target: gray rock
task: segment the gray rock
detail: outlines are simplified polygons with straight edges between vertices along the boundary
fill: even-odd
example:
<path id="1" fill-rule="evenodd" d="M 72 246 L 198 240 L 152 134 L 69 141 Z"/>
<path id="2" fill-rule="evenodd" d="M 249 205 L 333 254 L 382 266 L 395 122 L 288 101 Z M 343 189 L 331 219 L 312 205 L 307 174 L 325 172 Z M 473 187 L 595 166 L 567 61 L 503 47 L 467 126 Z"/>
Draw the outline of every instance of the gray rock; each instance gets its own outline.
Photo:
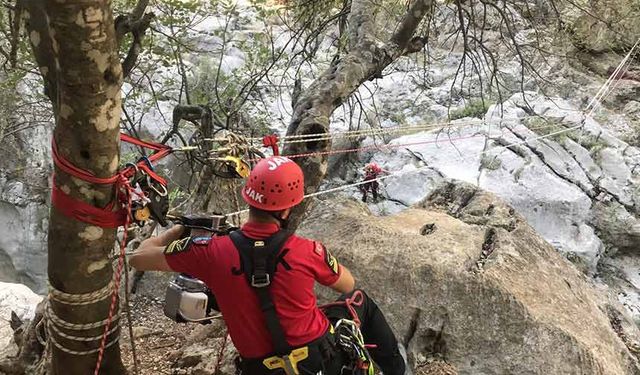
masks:
<path id="1" fill-rule="evenodd" d="M 215 321 L 211 324 L 205 325 L 197 327 L 187 338 L 184 346 L 171 354 L 175 361 L 173 366 L 175 372 L 183 374 L 212 375 L 231 375 L 235 374 L 235 367 L 234 360 L 237 355 L 236 349 L 228 336 L 224 324 L 219 321 Z M 222 356 L 218 367 L 220 353 Z"/>
<path id="2" fill-rule="evenodd" d="M 0 360 L 16 354 L 18 349 L 13 340 L 13 330 L 11 324 L 12 311 L 21 322 L 33 319 L 38 304 L 43 298 L 36 294 L 24 285 L 0 282 Z"/>
<path id="3" fill-rule="evenodd" d="M 407 345 L 414 359 L 437 357 L 445 358 L 463 374 L 636 374 L 640 372 L 637 359 L 629 350 L 640 337 L 640 333 L 620 306 L 587 282 L 582 274 L 563 258 L 526 223 L 525 219 L 497 197 L 466 184 L 452 183 L 437 188 L 421 206 L 428 209 L 409 209 L 397 215 L 380 218 L 371 216 L 363 206 L 356 202 L 321 203 L 305 223 L 302 234 L 324 242 L 343 264 L 351 268 L 360 286 L 376 299 L 401 340 Z M 435 230 L 420 233 L 425 224 L 434 225 Z"/>

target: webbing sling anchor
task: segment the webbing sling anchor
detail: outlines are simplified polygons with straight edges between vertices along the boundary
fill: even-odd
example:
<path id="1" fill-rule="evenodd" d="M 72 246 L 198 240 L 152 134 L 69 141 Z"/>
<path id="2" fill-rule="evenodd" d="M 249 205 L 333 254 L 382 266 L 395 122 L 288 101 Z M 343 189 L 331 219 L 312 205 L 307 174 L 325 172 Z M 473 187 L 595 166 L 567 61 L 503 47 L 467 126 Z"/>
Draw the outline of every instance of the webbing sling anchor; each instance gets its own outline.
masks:
<path id="1" fill-rule="evenodd" d="M 287 375 L 299 375 L 300 373 L 297 367 L 298 363 L 308 358 L 309 351 L 307 346 L 293 350 L 289 355 L 281 356 L 273 356 L 268 358 L 263 361 L 265 367 L 271 370 L 279 369 L 283 369 Z"/>

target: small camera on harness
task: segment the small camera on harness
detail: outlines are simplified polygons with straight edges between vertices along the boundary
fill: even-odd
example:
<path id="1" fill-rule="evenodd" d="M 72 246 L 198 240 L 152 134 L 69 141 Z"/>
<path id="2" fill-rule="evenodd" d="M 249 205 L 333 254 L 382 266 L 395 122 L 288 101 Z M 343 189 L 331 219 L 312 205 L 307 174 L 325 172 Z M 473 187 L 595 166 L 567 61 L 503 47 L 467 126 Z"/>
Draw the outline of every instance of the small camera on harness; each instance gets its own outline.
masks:
<path id="1" fill-rule="evenodd" d="M 205 324 L 209 322 L 216 317 L 212 312 L 219 310 L 215 297 L 212 293 L 202 281 L 185 274 L 180 274 L 174 280 L 170 282 L 166 290 L 164 312 L 166 316 L 175 321 L 180 323 L 189 322 L 197 322 Z"/>

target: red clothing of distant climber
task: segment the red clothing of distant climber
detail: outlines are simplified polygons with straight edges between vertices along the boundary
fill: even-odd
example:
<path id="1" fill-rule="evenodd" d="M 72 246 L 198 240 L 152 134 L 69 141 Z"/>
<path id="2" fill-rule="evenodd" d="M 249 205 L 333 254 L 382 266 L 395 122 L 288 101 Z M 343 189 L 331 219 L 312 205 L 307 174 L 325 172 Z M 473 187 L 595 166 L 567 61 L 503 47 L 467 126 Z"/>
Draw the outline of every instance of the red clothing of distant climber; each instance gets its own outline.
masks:
<path id="1" fill-rule="evenodd" d="M 376 180 L 380 174 L 387 172 L 384 170 L 375 163 L 370 163 L 365 166 L 364 171 L 365 174 L 364 181 L 371 181 L 367 183 L 360 185 L 360 189 L 363 194 L 362 201 L 367 203 L 367 193 L 370 191 L 373 197 L 375 203 L 378 201 L 378 194 L 379 184 Z"/>
<path id="2" fill-rule="evenodd" d="M 232 340 L 242 357 L 247 358 L 261 358 L 273 353 L 270 334 L 267 329 L 256 294 L 248 284 L 244 274 L 239 272 L 241 264 L 238 252 L 228 236 L 200 240 L 197 238 L 193 240 L 189 251 L 166 255 L 167 262 L 174 271 L 187 273 L 205 282 L 215 295 Z M 329 323 L 323 312 L 318 308 L 314 290 L 314 281 L 328 286 L 333 284 L 339 279 L 339 267 L 332 269 L 328 264 L 327 257 L 331 257 L 320 243 L 292 235 L 286 243 L 280 255 L 281 260 L 277 264 L 277 271 L 270 289 L 277 313 L 284 330 L 288 343 L 293 347 L 302 346 L 320 337 L 327 331 Z M 265 239 L 280 230 L 278 224 L 265 224 L 250 222 L 242 227 L 243 234 L 254 239 Z"/>

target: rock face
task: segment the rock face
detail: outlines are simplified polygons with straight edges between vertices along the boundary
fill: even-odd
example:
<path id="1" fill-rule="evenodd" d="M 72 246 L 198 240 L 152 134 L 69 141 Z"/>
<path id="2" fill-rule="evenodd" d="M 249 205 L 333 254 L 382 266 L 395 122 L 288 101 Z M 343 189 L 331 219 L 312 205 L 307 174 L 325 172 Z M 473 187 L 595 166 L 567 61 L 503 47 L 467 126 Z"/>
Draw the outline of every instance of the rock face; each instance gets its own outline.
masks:
<path id="1" fill-rule="evenodd" d="M 640 374 L 637 359 L 627 348 L 637 344 L 639 332 L 617 303 L 606 297 L 586 281 L 585 277 L 538 235 L 515 210 L 493 195 L 466 184 L 448 183 L 436 189 L 420 206 L 389 217 L 373 217 L 365 206 L 352 202 L 325 203 L 316 208 L 306 220 L 302 234 L 323 241 L 343 263 L 353 270 L 359 284 L 379 302 L 398 335 L 419 363 L 432 356 L 443 358 L 465 374 Z"/>
<path id="2" fill-rule="evenodd" d="M 47 204 L 49 193 L 48 179 L 51 172 L 51 161 L 48 153 L 50 142 L 50 128 L 45 126 L 30 128 L 4 144 L 0 145 L 0 281 L 23 283 L 38 292 L 44 292 L 46 285 L 46 242 L 49 208 Z"/>
<path id="3" fill-rule="evenodd" d="M 372 153 L 369 157 L 383 167 L 400 175 L 383 181 L 387 196 L 396 204 L 388 211 L 393 212 L 412 205 L 427 196 L 437 184 L 448 179 L 459 179 L 479 186 L 498 195 L 512 205 L 547 240 L 588 274 L 595 274 L 598 262 L 605 249 L 630 250 L 640 247 L 640 150 L 616 138 L 591 118 L 584 120 L 577 107 L 559 98 L 549 100 L 532 93 L 525 102 L 520 95 L 514 96 L 499 108 L 490 108 L 485 122 L 476 121 L 476 125 L 469 125 L 469 118 L 458 121 L 445 131 L 422 132 L 397 138 L 391 141 L 392 151 Z M 544 119 L 531 116 L 527 104 Z"/>
<path id="4" fill-rule="evenodd" d="M 42 297 L 36 294 L 24 285 L 7 283 L 0 282 L 0 359 L 16 354 L 17 348 L 13 341 L 13 330 L 11 326 L 12 312 L 22 321 L 33 319 L 36 309 L 37 304 L 42 300 Z"/>
<path id="5" fill-rule="evenodd" d="M 573 2 L 560 3 L 563 8 L 563 19 L 572 29 L 576 46 L 595 52 L 604 52 L 612 50 L 623 50 L 633 45 L 640 30 L 640 25 L 636 22 L 640 14 L 640 10 L 633 1 L 621 0 L 597 0 L 581 3 L 583 11 L 576 7 Z"/>

